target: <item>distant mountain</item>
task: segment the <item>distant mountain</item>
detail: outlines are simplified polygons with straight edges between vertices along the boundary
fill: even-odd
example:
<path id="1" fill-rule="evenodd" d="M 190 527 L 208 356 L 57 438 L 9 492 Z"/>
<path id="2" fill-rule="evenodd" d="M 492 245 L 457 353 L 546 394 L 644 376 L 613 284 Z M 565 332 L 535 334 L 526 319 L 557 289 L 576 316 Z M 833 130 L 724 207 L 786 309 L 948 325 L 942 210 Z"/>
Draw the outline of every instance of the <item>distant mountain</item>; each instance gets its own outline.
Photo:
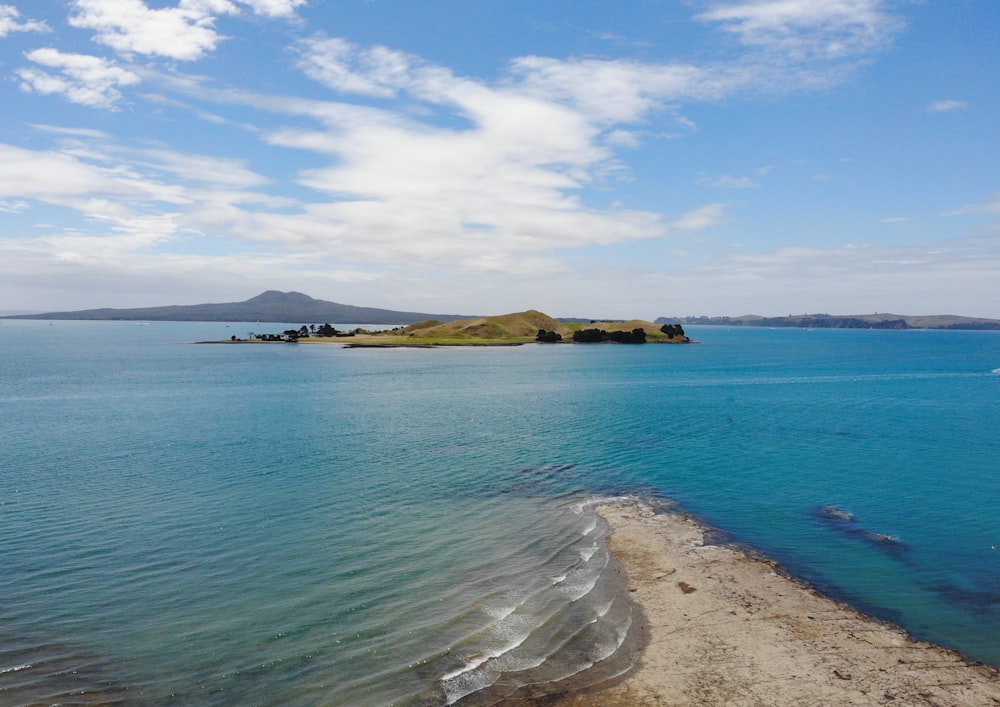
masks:
<path id="1" fill-rule="evenodd" d="M 107 308 L 65 312 L 56 312 L 11 316 L 6 318 L 54 320 L 131 320 L 154 321 L 207 321 L 364 324 L 409 324 L 431 319 L 446 321 L 468 318 L 468 315 L 449 315 L 408 312 L 354 306 L 319 300 L 298 292 L 282 292 L 271 290 L 242 302 L 118 309 Z"/>
<path id="2" fill-rule="evenodd" d="M 738 317 L 683 317 L 675 318 L 659 317 L 655 323 L 678 323 L 690 325 L 746 326 L 765 327 L 878 329 L 942 329 L 965 330 L 1000 330 L 1000 320 L 949 315 L 907 315 L 885 314 L 850 315 L 809 314 L 781 317 L 763 317 L 755 315 L 746 315 Z"/>

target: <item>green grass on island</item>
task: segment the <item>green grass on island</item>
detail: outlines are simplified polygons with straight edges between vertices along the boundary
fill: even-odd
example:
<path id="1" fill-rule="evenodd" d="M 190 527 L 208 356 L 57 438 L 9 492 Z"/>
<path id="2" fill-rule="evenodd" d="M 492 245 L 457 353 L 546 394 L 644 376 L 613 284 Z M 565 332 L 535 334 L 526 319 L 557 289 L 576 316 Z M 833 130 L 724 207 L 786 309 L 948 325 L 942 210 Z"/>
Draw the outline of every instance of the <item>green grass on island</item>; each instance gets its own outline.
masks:
<path id="1" fill-rule="evenodd" d="M 646 320 L 574 322 L 563 322 L 538 311 L 530 310 L 518 313 L 445 322 L 429 320 L 385 331 L 372 331 L 357 329 L 330 336 L 317 335 L 323 328 L 303 327 L 302 332 L 309 335 L 292 337 L 297 343 L 314 344 L 331 343 L 357 347 L 422 346 L 515 345 L 537 342 L 541 332 L 549 332 L 548 340 L 561 339 L 558 343 L 574 343 L 574 333 L 589 330 L 593 340 L 599 331 L 603 341 L 620 340 L 624 343 L 643 343 L 629 340 L 627 335 L 642 330 L 646 343 L 690 343 L 679 325 L 662 326 Z M 234 344 L 252 341 L 235 339 Z"/>

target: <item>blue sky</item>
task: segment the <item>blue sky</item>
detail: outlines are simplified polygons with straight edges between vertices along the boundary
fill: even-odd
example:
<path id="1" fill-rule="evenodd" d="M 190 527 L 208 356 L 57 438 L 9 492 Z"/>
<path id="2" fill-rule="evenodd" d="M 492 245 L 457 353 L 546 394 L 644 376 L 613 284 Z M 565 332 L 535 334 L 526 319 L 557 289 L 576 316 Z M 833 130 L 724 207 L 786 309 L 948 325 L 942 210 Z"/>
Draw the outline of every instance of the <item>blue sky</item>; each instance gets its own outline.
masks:
<path id="1" fill-rule="evenodd" d="M 348 304 L 442 313 L 495 314 L 536 308 L 556 316 L 633 317 L 813 313 L 950 313 L 1000 318 L 1000 5 L 988 0 L 624 0 L 620 2 L 347 0 L 0 0 L 0 310 L 47 310 L 239 301 L 267 289 L 293 290 Z"/>

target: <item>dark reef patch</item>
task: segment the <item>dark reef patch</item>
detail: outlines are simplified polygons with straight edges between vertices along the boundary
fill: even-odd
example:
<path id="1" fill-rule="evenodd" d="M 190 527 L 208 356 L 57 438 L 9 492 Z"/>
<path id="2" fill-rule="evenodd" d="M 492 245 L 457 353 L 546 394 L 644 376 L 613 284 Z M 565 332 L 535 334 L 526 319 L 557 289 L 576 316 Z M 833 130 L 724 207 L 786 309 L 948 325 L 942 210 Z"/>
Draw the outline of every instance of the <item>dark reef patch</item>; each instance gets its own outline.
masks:
<path id="1" fill-rule="evenodd" d="M 897 537 L 865 528 L 855 517 L 852 513 L 832 505 L 817 506 L 813 511 L 813 516 L 822 521 L 828 526 L 844 536 L 859 540 L 883 550 L 895 558 L 906 562 L 910 548 Z"/>

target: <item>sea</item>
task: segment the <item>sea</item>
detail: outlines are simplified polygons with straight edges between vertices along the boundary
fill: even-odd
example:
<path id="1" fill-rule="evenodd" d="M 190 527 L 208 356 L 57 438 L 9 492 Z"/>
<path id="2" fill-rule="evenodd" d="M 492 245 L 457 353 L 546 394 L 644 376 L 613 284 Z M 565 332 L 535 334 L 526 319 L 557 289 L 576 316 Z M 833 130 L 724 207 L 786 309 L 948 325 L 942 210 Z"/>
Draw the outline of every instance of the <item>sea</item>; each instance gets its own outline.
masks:
<path id="1" fill-rule="evenodd" d="M 608 498 L 635 498 L 695 515 L 715 529 L 714 542 L 739 543 L 779 561 L 788 572 L 837 599 L 983 663 L 1000 663 L 1000 332 L 823 330 L 686 327 L 693 345 L 536 344 L 512 347 L 353 349 L 334 344 L 205 345 L 193 343 L 288 328 L 280 324 L 2 320 L 0 329 L 0 705 L 471 705 L 597 683 L 625 673 L 635 659 L 636 612 L 606 545 L 609 530 L 593 509 Z"/>

